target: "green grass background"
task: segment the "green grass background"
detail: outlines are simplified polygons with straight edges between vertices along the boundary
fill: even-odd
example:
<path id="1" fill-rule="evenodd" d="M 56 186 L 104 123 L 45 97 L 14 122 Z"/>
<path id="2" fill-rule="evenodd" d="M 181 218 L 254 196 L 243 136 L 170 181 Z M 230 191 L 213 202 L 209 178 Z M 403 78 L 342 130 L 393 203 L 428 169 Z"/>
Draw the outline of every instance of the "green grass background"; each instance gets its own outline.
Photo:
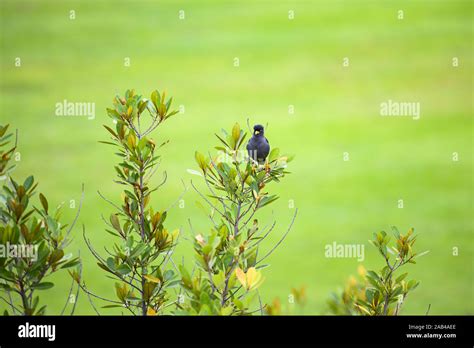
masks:
<path id="1" fill-rule="evenodd" d="M 24 178 L 32 172 L 53 204 L 80 198 L 81 183 L 86 184 L 85 201 L 79 220 L 96 246 L 112 245 L 113 237 L 106 233 L 99 214 L 110 215 L 111 207 L 97 196 L 97 189 L 116 202 L 120 199 L 119 187 L 112 183 L 116 159 L 111 148 L 97 142 L 108 137 L 101 124 L 110 124 L 105 112 L 115 94 L 130 88 L 147 95 L 157 87 L 174 96 L 175 106 L 185 105 L 185 113 L 174 117 L 154 134 L 156 141 L 171 140 L 163 152 L 162 165 L 170 177 L 164 189 L 154 196 L 151 204 L 163 210 L 182 193 L 181 179 L 189 184 L 188 168 L 195 168 L 194 150 L 205 152 L 217 144 L 214 133 L 238 123 L 268 123 L 267 135 L 272 145 L 297 156 L 290 166 L 292 174 L 272 189 L 282 197 L 259 219 L 266 222 L 272 209 L 278 222 L 274 237 L 265 244 L 267 251 L 284 232 L 295 210 L 288 208 L 291 199 L 300 210 L 292 232 L 270 259 L 271 267 L 264 270 L 265 282 L 260 291 L 265 303 L 278 296 L 284 303 L 292 287 L 307 285 L 308 303 L 301 313 L 318 314 L 325 312 L 325 302 L 330 292 L 342 287 L 349 275 L 357 272 L 358 260 L 324 258 L 324 246 L 333 242 L 366 244 L 365 267 L 381 268 L 382 260 L 367 242 L 373 232 L 397 225 L 402 232 L 413 226 L 419 234 L 418 249 L 432 251 L 415 265 L 406 266 L 411 276 L 421 281 L 420 287 L 407 299 L 403 314 L 423 314 L 431 303 L 431 314 L 473 314 L 472 57 L 472 5 L 470 1 L 172 1 L 1 1 L 1 22 L 1 121 L 19 129 L 19 148 L 22 155 L 14 176 Z M 79 225 L 69 250 L 75 253 L 80 250 L 84 263 L 84 277 L 90 289 L 101 295 L 113 295 L 113 284 L 96 265 L 84 244 Z M 188 217 L 197 231 L 206 231 L 210 224 L 194 202 L 200 198 L 191 190 L 186 193 L 184 209 L 175 207 L 169 215 L 168 228 L 182 227 L 189 236 Z M 421 102 L 421 118 L 417 121 L 407 117 L 380 117 L 379 104 L 385 100 Z M 66 99 L 73 102 L 96 102 L 96 118 L 55 116 L 55 104 Z M 71 282 L 68 276 L 57 275 L 57 286 L 42 297 L 52 315 L 61 309 Z M 178 248 L 175 259 L 192 263 L 192 244 L 185 240 Z M 76 313 L 93 314 L 92 308 L 82 293 Z M 64 221 L 71 221 L 75 211 L 66 207 Z M 342 67 L 343 57 L 350 57 L 350 67 Z M 21 57 L 22 67 L 14 67 L 15 57 Z M 459 57 L 459 67 L 452 67 L 452 57 Z M 399 9 L 404 10 L 404 20 L 396 19 Z M 69 20 L 69 10 L 76 11 L 76 20 Z M 452 152 L 459 152 L 459 162 L 452 161 Z M 185 10 L 185 20 L 178 20 L 179 10 Z M 295 20 L 288 20 L 288 10 L 294 10 Z M 124 57 L 130 57 L 131 67 L 124 67 Z M 234 56 L 240 59 L 240 67 L 233 67 Z M 397 208 L 398 199 L 404 199 L 404 209 Z M 350 161 L 343 161 L 343 152 L 350 153 Z M 288 114 L 288 105 L 294 105 L 295 114 Z M 459 247 L 459 256 L 453 256 L 452 247 Z"/>

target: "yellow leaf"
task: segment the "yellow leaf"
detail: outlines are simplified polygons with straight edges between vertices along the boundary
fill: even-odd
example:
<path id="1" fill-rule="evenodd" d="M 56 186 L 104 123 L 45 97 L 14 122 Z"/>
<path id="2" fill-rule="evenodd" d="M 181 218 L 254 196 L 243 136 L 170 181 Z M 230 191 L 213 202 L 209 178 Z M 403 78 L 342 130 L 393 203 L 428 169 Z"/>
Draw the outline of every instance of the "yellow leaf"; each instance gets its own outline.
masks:
<path id="1" fill-rule="evenodd" d="M 235 273 L 239 281 L 243 287 L 247 289 L 247 285 L 246 276 L 244 272 L 239 268 L 238 267 L 235 271 Z"/>
<path id="2" fill-rule="evenodd" d="M 123 302 L 128 293 L 128 288 L 126 284 L 115 283 L 116 293 L 118 298 Z"/>
<path id="3" fill-rule="evenodd" d="M 145 208 L 148 204 L 150 200 L 150 195 L 146 195 L 148 196 L 145 196 L 144 201 L 144 206 Z"/>
<path id="4" fill-rule="evenodd" d="M 248 286 L 250 287 L 255 283 L 256 283 L 261 276 L 256 270 L 254 267 L 252 267 L 247 270 L 247 272 L 246 277 Z"/>
<path id="5" fill-rule="evenodd" d="M 247 273 L 245 273 L 239 268 L 236 269 L 235 273 L 239 281 L 246 290 L 249 291 L 255 289 L 262 283 L 264 279 L 261 274 L 261 273 L 257 271 L 254 267 L 250 267 L 247 271 Z"/>
<path id="6" fill-rule="evenodd" d="M 257 271 L 254 267 L 252 267 L 248 269 L 247 274 L 247 289 L 250 290 L 256 289 L 263 282 L 263 278 L 261 273 Z"/>
<path id="7" fill-rule="evenodd" d="M 239 140 L 240 136 L 240 125 L 237 123 L 236 122 L 232 130 L 232 136 L 236 143 Z"/>
<path id="8" fill-rule="evenodd" d="M 147 311 L 147 315 L 150 316 L 155 316 L 156 314 L 156 312 L 153 308 L 149 307 Z"/>
<path id="9" fill-rule="evenodd" d="M 156 226 L 160 220 L 161 216 L 160 212 L 155 213 L 152 217 L 151 221 L 152 221 L 153 226 Z"/>
<path id="10" fill-rule="evenodd" d="M 206 160 L 203 154 L 202 154 L 197 151 L 195 153 L 195 158 L 198 165 L 204 173 L 207 169 L 207 165 Z"/>
<path id="11" fill-rule="evenodd" d="M 177 240 L 177 239 L 179 235 L 180 231 L 179 229 L 176 229 L 171 233 L 172 237 L 173 240 Z"/>
<path id="12" fill-rule="evenodd" d="M 159 279 L 156 277 L 149 275 L 145 275 L 144 278 L 151 282 L 155 283 L 159 283 L 161 282 L 160 279 Z"/>
<path id="13" fill-rule="evenodd" d="M 134 134 L 133 133 L 129 133 L 127 141 L 130 148 L 134 148 L 136 145 L 136 138 Z"/>

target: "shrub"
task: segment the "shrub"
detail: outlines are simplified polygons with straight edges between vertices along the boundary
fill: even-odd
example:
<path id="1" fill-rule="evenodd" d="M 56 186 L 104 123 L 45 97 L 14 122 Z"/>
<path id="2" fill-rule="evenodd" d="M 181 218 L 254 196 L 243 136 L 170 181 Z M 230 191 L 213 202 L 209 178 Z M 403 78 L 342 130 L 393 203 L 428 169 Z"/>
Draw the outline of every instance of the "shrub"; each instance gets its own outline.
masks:
<path id="1" fill-rule="evenodd" d="M 262 263 L 284 239 L 293 224 L 297 210 L 288 229 L 278 243 L 262 257 L 259 253 L 260 245 L 273 230 L 277 222 L 262 227 L 255 215 L 263 208 L 275 201 L 278 197 L 265 192 L 271 182 L 279 182 L 287 173 L 286 168 L 290 158 L 279 155 L 279 149 L 273 149 L 264 164 L 260 165 L 250 159 L 246 151 L 241 149 L 247 134 L 236 123 L 230 133 L 223 132 L 222 136 L 216 135 L 222 145 L 215 148 L 221 152 L 214 158 L 196 152 L 195 159 L 201 171 L 189 171 L 202 177 L 208 191 L 207 195 L 202 194 L 191 180 L 191 185 L 212 210 L 209 216 L 211 224 L 210 232 L 196 234 L 193 242 L 196 262 L 195 271 L 189 272 L 182 264 L 180 268 L 182 285 L 187 299 L 179 304 L 178 313 L 224 315 L 243 315 L 258 311 L 263 312 L 262 306 L 256 310 L 250 310 L 251 301 L 258 294 L 257 290 L 264 280 L 261 269 L 267 266 Z"/>
<path id="2" fill-rule="evenodd" d="M 32 176 L 27 177 L 22 183 L 14 180 L 10 174 L 14 166 L 9 166 L 9 161 L 16 148 L 16 144 L 8 149 L 12 135 L 7 133 L 8 126 L 0 126 L 0 178 L 5 181 L 0 192 L 0 240 L 2 249 L 0 255 L 0 287 L 7 298 L 2 296 L 1 300 L 7 303 L 10 308 L 11 312 L 5 309 L 4 314 L 43 315 L 46 311 L 46 305 L 40 306 L 40 299 L 36 291 L 43 291 L 53 287 L 54 283 L 50 281 L 45 281 L 50 275 L 66 268 L 76 267 L 76 274 L 80 274 L 80 259 L 72 258 L 72 254 L 65 255 L 64 251 L 69 242 L 69 236 L 80 213 L 80 206 L 72 225 L 68 227 L 60 223 L 61 206 L 53 210 L 49 206 L 48 200 L 43 194 L 39 194 L 40 207 L 32 206 L 34 196 L 38 185 Z M 70 314 L 74 313 L 76 301 L 74 301 Z M 69 295 L 66 304 L 61 314 L 63 314 L 69 300 Z M 69 294 L 74 290 L 72 284 Z"/>
<path id="3" fill-rule="evenodd" d="M 380 271 L 374 271 L 370 270 L 366 272 L 364 268 L 360 268 L 359 274 L 361 279 L 351 278 L 348 284 L 341 294 L 333 294 L 331 299 L 328 302 L 330 312 L 334 314 L 388 315 L 398 315 L 408 294 L 418 287 L 419 282 L 413 279 L 408 281 L 406 280 L 408 273 L 397 274 L 398 271 L 407 264 L 416 264 L 416 259 L 428 253 L 428 251 L 416 253 L 413 248 L 417 237 L 413 234 L 415 230 L 411 229 L 404 235 L 399 232 L 395 226 L 392 229 L 395 240 L 395 245 L 389 245 L 390 239 L 386 232 L 382 231 L 374 234 L 374 238 L 368 241 L 375 246 L 384 260 L 385 265 Z"/>
<path id="4" fill-rule="evenodd" d="M 117 205 L 100 194 L 115 210 L 105 222 L 107 226 L 106 231 L 112 235 L 117 241 L 111 250 L 106 249 L 108 257 L 101 256 L 93 247 L 84 234 L 87 245 L 101 268 L 116 279 L 115 290 L 117 300 L 105 299 L 108 303 L 104 308 L 120 307 L 128 309 L 132 314 L 153 315 L 162 313 L 168 300 L 167 290 L 177 284 L 175 272 L 167 267 L 180 230 L 170 231 L 164 225 L 168 211 L 155 211 L 149 204 L 151 196 L 166 180 L 165 172 L 163 182 L 152 188 L 151 177 L 158 168 L 160 156 L 156 153 L 165 143 L 159 146 L 148 136 L 159 126 L 178 112 L 170 110 L 172 98 L 166 99 L 165 93 L 160 94 L 156 89 L 151 95 L 149 100 L 128 89 L 124 97 L 117 96 L 114 100 L 114 108 L 106 110 L 115 124 L 115 130 L 105 125 L 105 129 L 110 133 L 112 141 L 103 141 L 117 148 L 116 154 L 121 160 L 115 167 L 117 178 L 114 182 L 123 187 L 121 206 Z M 82 280 L 78 279 L 83 290 L 91 296 L 99 297 L 89 291 Z"/>

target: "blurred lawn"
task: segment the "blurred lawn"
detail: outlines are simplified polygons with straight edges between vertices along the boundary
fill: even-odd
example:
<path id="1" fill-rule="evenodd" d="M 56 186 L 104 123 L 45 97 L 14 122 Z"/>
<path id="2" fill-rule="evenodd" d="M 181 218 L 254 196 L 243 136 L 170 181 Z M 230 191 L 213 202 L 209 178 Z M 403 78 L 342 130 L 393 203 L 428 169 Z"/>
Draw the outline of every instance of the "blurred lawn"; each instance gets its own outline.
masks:
<path id="1" fill-rule="evenodd" d="M 373 232 L 396 225 L 402 232 L 413 226 L 419 234 L 418 249 L 432 252 L 407 269 L 422 284 L 407 301 L 403 314 L 423 314 L 431 303 L 431 314 L 473 314 L 472 57 L 472 5 L 470 1 L 271 1 L 240 2 L 232 1 L 183 2 L 133 1 L 1 1 L 1 121 L 19 129 L 21 160 L 14 175 L 20 179 L 33 172 L 52 203 L 79 199 L 81 183 L 86 183 L 86 197 L 80 219 L 95 245 L 111 245 L 112 237 L 106 233 L 99 214 L 109 215 L 111 208 L 96 195 L 98 189 L 115 201 L 119 201 L 119 188 L 112 183 L 114 158 L 112 149 L 96 142 L 108 136 L 101 124 L 110 122 L 104 113 L 114 95 L 132 87 L 146 95 L 156 88 L 165 89 L 185 111 L 163 126 L 154 139 L 171 141 L 163 152 L 163 164 L 170 180 L 151 202 L 163 210 L 182 193 L 181 179 L 189 183 L 187 168 L 195 168 L 194 151 L 211 149 L 217 142 L 212 134 L 237 122 L 268 123 L 267 136 L 273 146 L 297 155 L 288 178 L 274 188 L 282 197 L 273 207 L 278 223 L 274 242 L 284 233 L 294 211 L 288 208 L 291 199 L 300 210 L 291 234 L 271 258 L 271 267 L 264 270 L 266 281 L 261 290 L 264 302 L 278 295 L 284 302 L 291 288 L 306 284 L 309 295 L 304 314 L 323 314 L 328 294 L 339 287 L 358 269 L 356 259 L 325 259 L 323 246 L 333 243 L 366 243 L 366 267 L 381 267 L 381 259 L 367 242 Z M 84 276 L 90 288 L 103 296 L 113 292 L 113 284 L 95 264 L 84 243 L 78 226 L 70 251 L 80 250 L 85 263 Z M 184 209 L 174 208 L 167 223 L 170 228 L 181 226 L 189 236 L 188 217 L 197 231 L 207 230 L 210 224 L 196 206 L 197 194 L 187 191 Z M 379 117 L 379 104 L 387 100 L 421 102 L 421 119 Z M 96 102 L 96 118 L 55 116 L 55 104 L 66 99 L 73 102 Z M 49 313 L 56 313 L 63 305 L 70 281 L 68 276 L 58 276 L 58 284 L 44 300 L 50 305 Z M 180 244 L 176 260 L 184 254 L 189 265 L 192 261 L 190 242 Z M 92 308 L 82 293 L 76 313 L 93 314 Z M 66 208 L 65 221 L 71 221 L 75 211 Z M 343 57 L 350 57 L 350 67 L 342 67 Z M 460 67 L 452 67 L 452 57 L 459 57 Z M 404 9 L 404 20 L 397 20 L 397 10 Z M 21 57 L 22 67 L 14 68 L 15 57 Z M 342 161 L 343 152 L 350 152 L 350 162 Z M 405 208 L 397 209 L 397 199 L 404 199 Z M 76 10 L 76 20 L 69 20 L 69 10 Z M 288 10 L 295 10 L 295 20 L 288 20 Z M 459 153 L 459 162 L 451 161 L 453 151 Z M 124 57 L 130 57 L 131 67 L 124 67 Z M 459 256 L 452 256 L 452 247 L 459 247 Z M 233 67 L 234 56 L 240 59 L 240 67 Z M 185 20 L 179 20 L 178 11 L 185 10 Z M 288 114 L 288 105 L 294 105 L 295 114 Z"/>

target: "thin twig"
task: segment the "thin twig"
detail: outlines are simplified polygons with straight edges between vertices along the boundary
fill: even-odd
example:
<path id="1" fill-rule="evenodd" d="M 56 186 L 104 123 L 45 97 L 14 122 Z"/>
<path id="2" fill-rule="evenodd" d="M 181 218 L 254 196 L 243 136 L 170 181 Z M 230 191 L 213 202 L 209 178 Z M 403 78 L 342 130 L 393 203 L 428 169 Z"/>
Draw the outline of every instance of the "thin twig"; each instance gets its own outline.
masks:
<path id="1" fill-rule="evenodd" d="M 0 296 L 0 300 L 1 299 L 7 303 L 7 304 L 11 306 L 14 313 L 18 312 L 16 311 L 21 312 L 18 308 L 14 306 L 12 302 L 10 302 L 6 299 Z"/>
<path id="2" fill-rule="evenodd" d="M 188 218 L 188 223 L 190 227 L 190 236 L 193 240 L 195 238 L 196 234 L 192 225 L 191 220 L 192 219 Z"/>
<path id="3" fill-rule="evenodd" d="M 13 304 L 13 299 L 11 295 L 10 291 L 7 291 L 10 302 L 10 304 L 12 307 L 14 313 L 17 314 L 15 310 L 15 306 Z M 19 314 L 22 311 L 18 311 Z"/>
<path id="4" fill-rule="evenodd" d="M 70 297 L 71 296 L 74 285 L 76 282 L 73 278 L 72 280 L 68 295 L 67 296 L 66 301 L 62 310 L 60 314 L 61 315 L 63 315 L 66 308 L 68 304 Z"/>
<path id="5" fill-rule="evenodd" d="M 276 244 L 263 258 L 259 260 L 256 264 L 257 265 L 260 263 L 273 253 L 276 248 L 281 244 L 286 237 L 290 231 L 293 225 L 297 215 L 298 211 L 298 209 L 296 209 L 291 222 L 287 230 L 280 240 L 276 243 Z"/>
<path id="6" fill-rule="evenodd" d="M 259 299 L 260 311 L 261 315 L 263 316 L 263 309 L 260 295 L 258 289 L 255 291 L 257 291 L 258 301 Z"/>
<path id="7" fill-rule="evenodd" d="M 75 225 L 77 221 L 80 214 L 84 198 L 85 194 L 85 188 L 84 183 L 82 183 L 81 194 L 81 198 L 79 204 L 79 206 L 73 221 L 66 233 L 66 234 L 62 243 L 61 242 L 61 247 L 64 247 L 65 242 L 67 241 L 68 237 Z"/>
<path id="8" fill-rule="evenodd" d="M 88 297 L 89 302 L 98 316 L 100 316 L 100 314 L 95 306 L 93 302 L 90 294 L 86 291 L 86 293 Z M 84 285 L 85 287 L 85 284 Z"/>
<path id="9" fill-rule="evenodd" d="M 86 286 L 84 282 L 83 281 L 83 285 L 79 284 L 80 288 L 89 295 L 93 296 L 94 297 L 102 300 L 108 302 L 121 305 L 124 303 L 117 301 L 108 299 L 95 294 L 89 291 Z"/>
<path id="10" fill-rule="evenodd" d="M 119 207 L 114 203 L 108 199 L 104 196 L 102 194 L 99 190 L 97 192 L 102 199 L 103 199 L 114 207 L 119 211 L 121 212 L 122 210 L 123 209 Z"/>
<path id="11" fill-rule="evenodd" d="M 170 258 L 170 261 L 176 271 L 179 273 L 179 269 L 178 268 L 174 262 L 172 258 Z"/>
<path id="12" fill-rule="evenodd" d="M 274 221 L 269 230 L 265 233 L 263 237 L 258 240 L 253 246 L 257 246 L 260 243 L 269 235 L 276 225 L 276 221 Z M 266 227 L 263 229 L 264 230 Z"/>
<path id="13" fill-rule="evenodd" d="M 152 165 L 153 169 L 150 173 L 146 175 L 145 180 L 147 181 L 151 180 L 150 179 L 156 172 L 159 168 L 161 163 L 161 161 L 158 161 L 158 162 Z M 164 175 L 167 175 L 166 171 L 165 170 Z"/>
<path id="14" fill-rule="evenodd" d="M 149 193 L 151 193 L 157 190 L 167 182 L 167 177 L 168 179 L 167 173 L 165 170 L 163 173 L 163 178 L 162 182 L 155 187 L 152 190 L 151 189 Z M 148 181 L 150 179 L 144 177 L 144 181 Z"/>
<path id="15" fill-rule="evenodd" d="M 167 212 L 171 209 L 180 201 L 187 191 L 188 189 L 185 184 L 184 180 L 181 180 L 184 188 L 183 192 L 180 195 L 169 207 L 165 209 L 165 212 Z"/>
<path id="16" fill-rule="evenodd" d="M 202 194 L 195 186 L 191 179 L 191 184 L 194 189 L 201 197 L 202 198 L 216 211 L 223 217 L 227 220 L 229 220 L 229 218 L 218 209 Z M 228 222 L 232 223 L 231 221 Z"/>
<path id="17" fill-rule="evenodd" d="M 430 310 L 431 308 L 431 304 L 429 304 L 426 312 L 425 315 L 429 315 Z"/>
<path id="18" fill-rule="evenodd" d="M 80 292 L 80 289 L 79 284 L 76 291 L 76 294 L 74 300 L 73 307 L 70 314 L 71 316 L 74 315 L 74 314 L 78 300 Z M 79 279 L 82 279 L 82 261 L 79 265 Z M 78 256 L 80 259 L 80 250 L 78 250 Z"/>

